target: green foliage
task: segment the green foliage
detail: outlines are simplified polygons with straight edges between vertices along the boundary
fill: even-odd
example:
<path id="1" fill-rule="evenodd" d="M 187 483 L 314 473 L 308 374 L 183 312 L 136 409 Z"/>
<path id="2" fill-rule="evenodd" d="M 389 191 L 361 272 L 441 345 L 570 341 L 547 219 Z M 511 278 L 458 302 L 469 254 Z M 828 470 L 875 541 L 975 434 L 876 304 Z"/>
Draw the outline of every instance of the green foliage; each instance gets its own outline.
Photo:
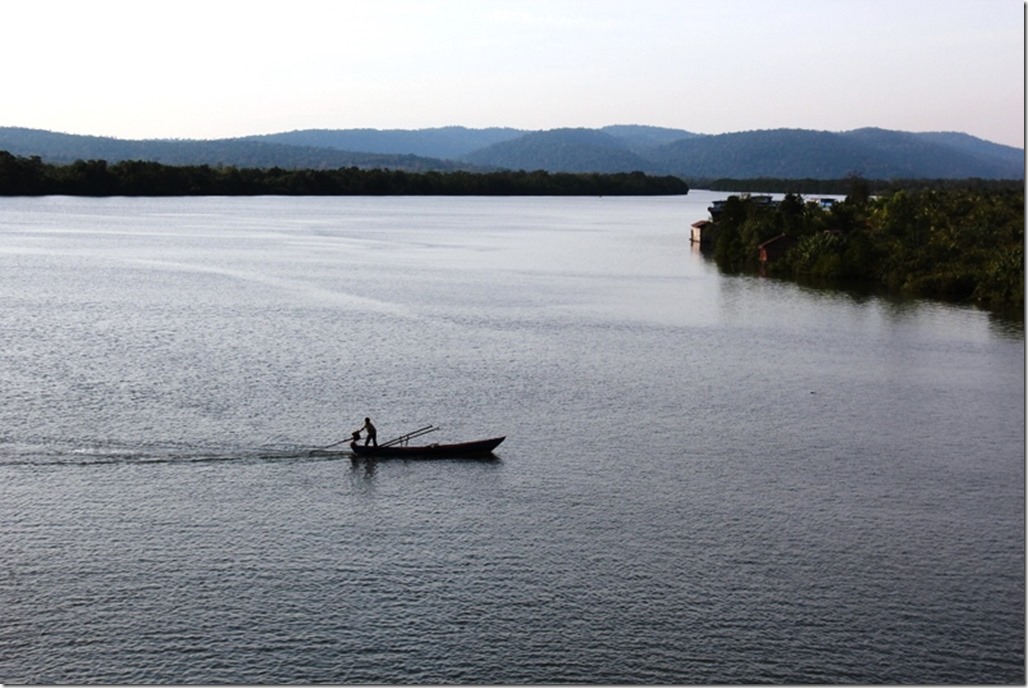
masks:
<path id="1" fill-rule="evenodd" d="M 467 172 L 436 172 L 416 173 L 400 170 L 348 167 L 331 170 L 194 166 L 172 166 L 143 161 L 124 161 L 110 165 L 102 160 L 79 160 L 65 167 L 45 164 L 37 157 L 25 159 L 0 150 L 0 196 L 23 195 L 152 196 L 229 195 L 680 195 L 688 193 L 688 185 L 679 178 L 670 176 L 656 177 L 637 172 L 610 174 L 585 174 L 509 171 L 476 174 Z"/>
<path id="2" fill-rule="evenodd" d="M 876 198 L 867 198 L 858 188 L 855 195 L 827 210 L 813 204 L 801 204 L 791 195 L 774 208 L 744 198 L 730 197 L 717 221 L 719 231 L 714 258 L 725 271 L 752 270 L 757 266 L 758 245 L 767 238 L 783 232 L 797 242 L 782 259 L 763 267 L 772 275 L 859 280 L 921 296 L 975 302 L 994 308 L 1024 308 L 1024 189 L 989 189 L 973 184 L 965 188 L 902 190 Z"/>
<path id="3" fill-rule="evenodd" d="M 976 189 L 984 192 L 1015 191 L 1024 188 L 1024 180 L 1019 178 L 1001 179 L 983 179 L 979 178 L 951 179 L 902 178 L 894 179 L 869 179 L 853 174 L 839 179 L 781 178 L 763 177 L 759 178 L 717 179 L 685 177 L 690 187 L 732 193 L 776 193 L 787 192 L 812 195 L 843 195 L 858 203 L 867 202 L 873 196 L 886 196 L 900 190 L 959 190 Z"/>
<path id="4" fill-rule="evenodd" d="M 845 276 L 842 257 L 845 243 L 840 234 L 829 232 L 820 232 L 804 236 L 791 251 L 787 264 L 794 275 L 806 275 L 822 278 L 840 278 Z"/>
<path id="5" fill-rule="evenodd" d="M 36 156 L 29 158 L 16 157 L 5 151 L 0 151 L 0 189 L 10 189 L 8 195 L 29 195 L 44 182 L 48 167 Z"/>

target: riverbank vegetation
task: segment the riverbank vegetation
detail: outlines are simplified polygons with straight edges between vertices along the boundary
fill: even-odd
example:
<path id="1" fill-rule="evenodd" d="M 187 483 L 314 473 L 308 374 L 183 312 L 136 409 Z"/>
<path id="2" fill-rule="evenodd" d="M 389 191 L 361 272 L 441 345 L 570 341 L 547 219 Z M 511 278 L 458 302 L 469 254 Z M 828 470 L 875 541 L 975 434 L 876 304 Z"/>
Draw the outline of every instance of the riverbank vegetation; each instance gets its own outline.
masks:
<path id="1" fill-rule="evenodd" d="M 146 161 L 127 161 L 110 164 L 102 160 L 80 160 L 68 165 L 51 165 L 34 156 L 26 159 L 0 150 L 0 196 L 27 195 L 135 196 L 362 195 L 679 195 L 688 193 L 688 184 L 679 178 L 671 176 L 650 176 L 639 172 L 606 174 L 503 171 L 476 173 L 462 171 L 413 173 L 399 170 L 348 168 L 326 170 L 195 166 L 172 166 Z"/>
<path id="2" fill-rule="evenodd" d="M 828 208 L 804 201 L 798 194 L 788 194 L 780 204 L 769 204 L 741 196 L 729 196 L 718 216 L 714 255 L 719 267 L 727 271 L 761 271 L 772 276 L 858 282 L 920 296 L 975 303 L 992 309 L 1011 310 L 1024 309 L 1024 234 L 1025 222 L 1024 189 L 974 185 L 899 190 L 880 196 L 870 195 L 868 186 L 856 180 L 847 199 Z M 773 244 L 786 248 L 780 251 L 766 250 Z"/>
<path id="3" fill-rule="evenodd" d="M 902 190 L 921 190 L 925 189 L 956 190 L 977 189 L 983 191 L 1007 191 L 1024 189 L 1024 179 L 988 179 L 978 178 L 956 179 L 869 179 L 859 176 L 852 175 L 838 179 L 788 179 L 767 177 L 743 179 L 685 179 L 691 188 L 738 193 L 744 192 L 757 193 L 790 193 L 816 195 L 849 195 L 857 185 L 866 193 L 879 196 L 886 195 Z"/>
<path id="4" fill-rule="evenodd" d="M 769 191 L 795 189 L 779 204 L 758 203 L 744 196 L 730 196 L 717 217 L 714 257 L 725 271 L 761 271 L 774 276 L 864 283 L 921 296 L 973 302 L 995 309 L 1024 309 L 1024 182 L 999 180 L 871 181 L 853 177 L 843 180 L 720 180 L 710 188 L 728 190 Z M 618 195 L 686 195 L 690 186 L 678 177 L 646 175 L 640 172 L 607 174 L 506 171 L 475 173 L 461 171 L 416 173 L 396 170 L 349 167 L 330 170 L 298 170 L 199 166 L 173 166 L 143 161 L 108 162 L 92 159 L 59 166 L 0 151 L 0 196 L 78 195 L 82 196 L 419 195 L 577 196 Z M 846 194 L 846 199 L 828 208 L 804 201 L 799 193 Z M 788 250 L 761 257 L 760 245 L 778 237 Z"/>

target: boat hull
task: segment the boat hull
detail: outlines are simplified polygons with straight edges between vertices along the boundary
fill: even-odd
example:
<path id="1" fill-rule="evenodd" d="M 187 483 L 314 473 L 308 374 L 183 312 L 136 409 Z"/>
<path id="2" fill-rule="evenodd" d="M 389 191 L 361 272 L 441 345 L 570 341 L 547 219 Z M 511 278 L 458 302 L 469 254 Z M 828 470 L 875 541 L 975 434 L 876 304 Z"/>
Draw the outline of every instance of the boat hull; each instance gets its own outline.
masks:
<path id="1" fill-rule="evenodd" d="M 420 446 L 395 446 L 381 447 L 367 446 L 351 443 L 350 448 L 355 457 L 376 459 L 385 458 L 436 459 L 471 458 L 478 458 L 491 456 L 494 450 L 506 437 L 496 437 L 488 439 L 454 444 L 436 444 Z"/>

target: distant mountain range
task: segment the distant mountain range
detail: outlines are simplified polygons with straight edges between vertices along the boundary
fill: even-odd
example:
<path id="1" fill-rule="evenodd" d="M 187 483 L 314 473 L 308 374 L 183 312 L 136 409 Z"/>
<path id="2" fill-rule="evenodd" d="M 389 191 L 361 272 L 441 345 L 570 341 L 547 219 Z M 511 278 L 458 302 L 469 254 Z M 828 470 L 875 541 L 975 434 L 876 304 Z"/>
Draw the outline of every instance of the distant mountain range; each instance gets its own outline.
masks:
<path id="1" fill-rule="evenodd" d="M 346 167 L 399 169 L 418 172 L 463 170 L 482 171 L 502 169 L 608 173 L 640 171 L 657 175 L 674 175 L 691 181 L 731 178 L 837 179 L 856 174 L 870 179 L 966 178 L 1025 179 L 1024 150 L 990 142 L 958 132 L 911 133 L 872 128 L 842 132 L 778 129 L 707 135 L 675 129 L 636 125 L 619 125 L 595 129 L 582 128 L 529 131 L 507 128 L 470 129 L 458 126 L 416 130 L 307 130 L 216 140 L 163 139 L 133 140 L 56 133 L 35 129 L 0 127 L 0 149 L 22 157 L 38 156 L 49 163 L 68 163 L 77 160 L 148 160 L 171 165 L 194 165 L 328 169 Z"/>

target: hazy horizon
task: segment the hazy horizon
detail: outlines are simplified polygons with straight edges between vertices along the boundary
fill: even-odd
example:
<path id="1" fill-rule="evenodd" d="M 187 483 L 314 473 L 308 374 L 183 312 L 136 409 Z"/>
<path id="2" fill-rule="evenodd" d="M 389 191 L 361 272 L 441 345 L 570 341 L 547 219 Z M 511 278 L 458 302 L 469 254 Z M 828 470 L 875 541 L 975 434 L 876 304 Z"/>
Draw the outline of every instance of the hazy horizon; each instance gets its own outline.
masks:
<path id="1" fill-rule="evenodd" d="M 584 129 L 601 130 L 608 127 L 628 126 L 655 127 L 644 123 L 629 123 L 625 122 L 593 127 L 560 127 L 552 129 L 542 129 L 532 130 L 500 126 L 468 127 L 459 124 L 443 125 L 429 127 L 403 128 L 354 127 L 337 129 L 322 127 L 314 127 L 303 130 L 298 129 L 275 131 L 243 133 L 237 137 L 263 136 L 290 133 L 296 131 L 356 131 L 395 132 L 418 132 L 456 128 L 478 131 L 493 129 L 512 129 L 528 133 L 564 129 Z M 164 137 L 134 138 L 93 134 L 85 132 L 71 132 L 39 129 L 34 127 L 21 127 L 21 125 L 9 125 L 16 128 L 33 129 L 63 135 L 97 136 L 119 140 L 136 141 L 209 141 L 236 138 L 235 136 L 211 138 Z M 741 130 L 737 132 L 718 132 L 714 134 L 708 134 L 671 127 L 656 127 L 656 128 L 677 130 L 696 135 L 721 135 L 754 131 L 770 131 L 767 129 Z M 963 134 L 975 136 L 967 132 L 949 131 L 918 131 L 889 130 L 902 133 L 923 134 Z M 874 127 L 855 127 L 854 129 L 837 131 L 821 130 L 830 133 L 840 133 Z M 982 140 L 999 145 L 1011 145 L 976 137 Z M 781 127 L 775 129 L 788 130 L 798 130 L 798 127 Z M 1018 148 L 1023 150 L 1023 146 L 1011 146 Z"/>
<path id="2" fill-rule="evenodd" d="M 87 3 L 41 0 L 7 8 L 9 30 L 0 52 L 8 66 L 0 125 L 127 139 L 216 139 L 308 129 L 418 130 L 450 126 L 536 130 L 633 124 L 712 134 L 783 128 L 841 132 L 867 127 L 914 132 L 959 132 L 997 143 L 1024 148 L 1024 4 L 1010 0 L 524 0 L 503 3 L 480 0 L 378 0 L 374 3 L 297 0 L 287 6 L 195 1 L 139 3 L 111 0 Z"/>

